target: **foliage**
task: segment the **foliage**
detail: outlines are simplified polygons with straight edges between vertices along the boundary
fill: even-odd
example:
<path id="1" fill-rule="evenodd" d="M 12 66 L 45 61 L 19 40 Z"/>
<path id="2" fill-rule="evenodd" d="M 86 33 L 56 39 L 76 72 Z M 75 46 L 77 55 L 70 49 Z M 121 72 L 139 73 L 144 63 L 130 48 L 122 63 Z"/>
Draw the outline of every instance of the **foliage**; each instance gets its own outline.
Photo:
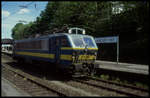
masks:
<path id="1" fill-rule="evenodd" d="M 45 34 L 45 32 L 52 33 L 51 31 L 55 28 L 60 28 L 65 24 L 69 25 L 69 27 L 80 27 L 86 29 L 86 33 L 95 37 L 111 36 L 115 36 L 119 35 L 120 40 L 120 60 L 126 59 L 126 57 L 130 55 L 131 58 L 134 58 L 134 56 L 139 57 L 138 60 L 142 57 L 147 60 L 148 58 L 147 54 L 148 50 L 148 41 L 149 11 L 149 3 L 145 1 L 129 1 L 131 2 L 123 1 L 106 1 L 108 2 L 101 1 L 87 2 L 63 1 L 59 2 L 49 1 L 44 11 L 41 12 L 40 16 L 38 16 L 34 22 L 31 22 L 27 24 L 24 24 L 20 23 L 16 24 L 12 30 L 12 36 L 15 40 L 20 39 L 26 38 L 36 34 Z M 105 56 L 106 57 L 111 57 L 110 53 L 108 53 L 105 51 L 112 51 L 112 48 L 108 46 L 108 49 L 105 48 L 104 52 L 106 52 Z M 136 50 L 142 54 L 137 55 L 134 50 Z M 121 12 L 117 12 L 119 8 L 123 8 Z M 112 52 L 113 59 L 116 53 Z"/>
<path id="2" fill-rule="evenodd" d="M 108 80 L 110 78 L 109 75 L 103 75 L 103 73 L 100 77 L 101 79 Z"/>
<path id="3" fill-rule="evenodd" d="M 12 30 L 12 37 L 14 37 L 14 39 L 19 39 L 23 38 L 22 32 L 24 28 L 24 25 L 21 23 L 17 23 L 19 24 L 16 24 L 14 28 Z"/>

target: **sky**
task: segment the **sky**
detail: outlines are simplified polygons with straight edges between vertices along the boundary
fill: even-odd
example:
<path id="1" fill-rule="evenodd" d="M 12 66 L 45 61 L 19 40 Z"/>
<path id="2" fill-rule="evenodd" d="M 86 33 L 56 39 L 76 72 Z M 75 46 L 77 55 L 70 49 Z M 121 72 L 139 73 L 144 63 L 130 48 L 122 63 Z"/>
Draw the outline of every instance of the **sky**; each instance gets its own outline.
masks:
<path id="1" fill-rule="evenodd" d="M 20 22 L 18 21 L 26 21 L 28 23 L 32 21 L 35 21 L 37 16 L 40 16 L 41 10 L 42 12 L 45 8 L 48 2 L 49 1 L 24 1 L 26 2 L 22 1 L 2 1 L 1 4 L 2 5 L 1 8 L 1 16 L 2 14 L 1 21 L 2 22 L 1 29 L 1 36 L 2 40 L 4 38 L 11 38 L 12 40 L 11 33 L 12 35 L 12 31 L 11 31 L 14 26 L 18 23 Z M 118 9 L 121 11 L 122 11 L 122 9 Z M 22 7 L 25 6 L 27 7 Z M 115 10 L 117 9 L 112 9 Z"/>
<path id="2" fill-rule="evenodd" d="M 15 2 L 17 1 L 2 1 L 1 4 L 2 5 L 1 8 L 1 16 L 2 14 L 1 21 L 1 39 L 5 38 L 9 38 L 12 39 L 11 34 L 12 32 L 11 31 L 14 26 L 18 23 L 20 22 L 18 21 L 26 21 L 28 23 L 32 21 L 35 21 L 36 19 L 36 17 L 40 16 L 41 10 L 42 12 L 45 8 L 48 2 L 46 1 L 27 1 L 25 2 L 21 1 Z"/>

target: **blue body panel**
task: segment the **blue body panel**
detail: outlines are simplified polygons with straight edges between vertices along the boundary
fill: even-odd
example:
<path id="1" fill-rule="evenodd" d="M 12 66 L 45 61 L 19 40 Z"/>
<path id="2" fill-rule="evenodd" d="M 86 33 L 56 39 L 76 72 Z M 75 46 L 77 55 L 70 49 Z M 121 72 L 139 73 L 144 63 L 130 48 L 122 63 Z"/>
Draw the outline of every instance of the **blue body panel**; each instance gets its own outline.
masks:
<path id="1" fill-rule="evenodd" d="M 66 68 L 70 66 L 72 66 L 72 61 L 70 60 L 66 60 L 60 59 L 60 55 L 67 55 L 66 58 L 68 55 L 72 55 L 74 51 L 79 52 L 80 55 L 85 53 L 83 49 L 79 50 L 81 49 L 77 50 L 79 49 L 75 50 L 69 49 L 64 50 L 66 49 L 61 50 L 62 47 L 73 48 L 73 45 L 71 41 L 68 36 L 68 34 L 55 34 L 57 35 L 44 36 L 44 37 L 29 39 L 20 40 L 16 41 L 16 43 L 27 42 L 39 40 L 44 39 L 48 39 L 49 43 L 48 48 L 48 50 L 35 50 L 37 49 L 33 50 L 28 50 L 30 49 L 26 50 L 28 49 L 24 50 L 26 49 L 16 50 L 16 49 L 13 51 L 18 52 L 28 52 L 32 54 L 33 53 L 37 53 L 38 55 L 38 53 L 42 55 L 42 54 L 46 54 L 46 56 L 49 54 L 53 54 L 55 55 L 53 59 L 51 58 L 46 57 L 42 57 L 35 55 L 37 56 L 22 54 L 14 54 L 14 56 L 19 57 L 23 57 L 21 58 L 28 59 L 42 61 L 53 63 L 56 63 L 62 65 L 59 67 L 64 68 Z M 62 46 L 62 42 L 61 42 L 64 37 L 68 40 L 67 46 Z M 96 50 L 91 50 L 94 51 Z M 33 49 L 32 47 L 31 49 Z M 65 59 L 65 56 L 64 57 Z"/>

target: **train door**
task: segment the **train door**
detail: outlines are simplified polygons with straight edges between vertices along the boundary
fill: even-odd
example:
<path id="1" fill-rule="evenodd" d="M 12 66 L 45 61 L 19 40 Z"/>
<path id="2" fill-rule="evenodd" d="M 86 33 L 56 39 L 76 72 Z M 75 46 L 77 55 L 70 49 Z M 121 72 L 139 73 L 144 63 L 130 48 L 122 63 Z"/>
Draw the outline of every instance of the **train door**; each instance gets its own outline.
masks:
<path id="1" fill-rule="evenodd" d="M 54 62 L 59 63 L 60 61 L 59 54 L 60 56 L 60 38 L 58 37 L 53 37 L 52 40 L 52 50 L 55 56 L 54 57 Z"/>

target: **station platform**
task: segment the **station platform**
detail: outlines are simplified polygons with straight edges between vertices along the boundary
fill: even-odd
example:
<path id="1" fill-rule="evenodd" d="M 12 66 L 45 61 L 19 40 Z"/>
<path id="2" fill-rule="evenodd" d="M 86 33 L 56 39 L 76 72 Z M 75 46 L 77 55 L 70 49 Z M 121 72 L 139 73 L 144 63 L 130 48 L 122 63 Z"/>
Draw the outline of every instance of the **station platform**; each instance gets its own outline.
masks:
<path id="1" fill-rule="evenodd" d="M 149 75 L 149 65 L 136 64 L 122 63 L 118 62 L 120 63 L 107 61 L 96 60 L 96 64 L 97 62 L 99 64 L 99 68 L 101 69 L 105 69 L 117 71 L 128 72 L 132 73 L 145 75 Z"/>
<path id="2" fill-rule="evenodd" d="M 18 88 L 13 84 L 4 78 L 2 76 L 1 81 L 1 96 L 5 97 L 3 96 L 7 97 L 5 96 L 17 96 L 15 97 L 22 96 L 30 96 L 30 95 Z"/>

